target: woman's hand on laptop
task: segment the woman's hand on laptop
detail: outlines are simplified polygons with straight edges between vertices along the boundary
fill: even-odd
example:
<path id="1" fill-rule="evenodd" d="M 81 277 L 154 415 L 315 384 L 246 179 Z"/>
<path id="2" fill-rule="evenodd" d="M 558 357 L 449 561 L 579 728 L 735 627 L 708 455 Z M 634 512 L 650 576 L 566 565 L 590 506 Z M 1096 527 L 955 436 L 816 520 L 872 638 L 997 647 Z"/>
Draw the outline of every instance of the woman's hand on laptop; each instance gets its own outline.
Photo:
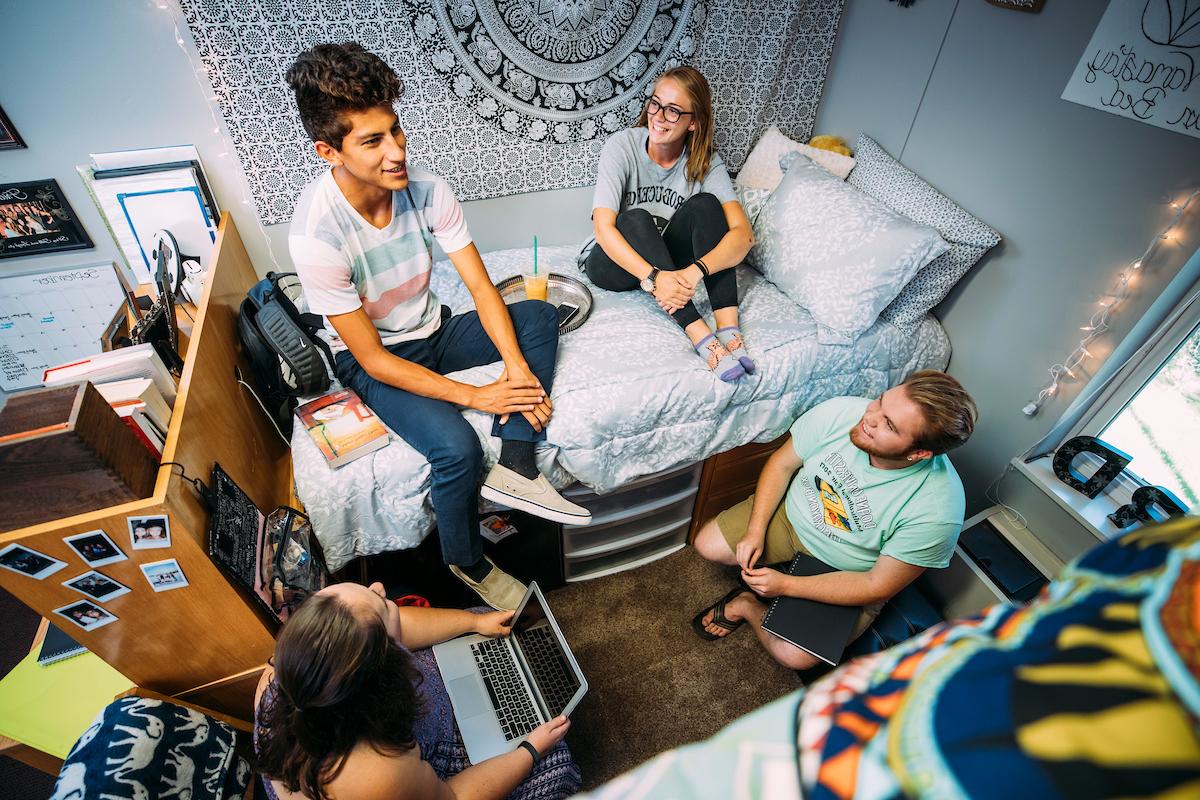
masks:
<path id="1" fill-rule="evenodd" d="M 481 635 L 492 637 L 500 637 L 511 634 L 512 611 L 494 611 L 477 615 L 475 631 Z"/>
<path id="2" fill-rule="evenodd" d="M 564 738 L 570 726 L 569 718 L 560 715 L 539 726 L 528 734 L 527 739 L 538 751 L 543 758 Z"/>

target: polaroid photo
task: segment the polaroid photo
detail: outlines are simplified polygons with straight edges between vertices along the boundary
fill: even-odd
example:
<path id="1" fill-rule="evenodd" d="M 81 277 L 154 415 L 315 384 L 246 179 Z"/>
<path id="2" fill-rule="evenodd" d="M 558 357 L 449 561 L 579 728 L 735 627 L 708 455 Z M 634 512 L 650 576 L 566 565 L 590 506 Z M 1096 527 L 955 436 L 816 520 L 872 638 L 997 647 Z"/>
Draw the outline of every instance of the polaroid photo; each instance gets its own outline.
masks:
<path id="1" fill-rule="evenodd" d="M 64 541 L 77 552 L 86 564 L 92 567 L 103 566 L 125 560 L 127 557 L 103 530 L 94 530 L 83 533 L 65 537 Z"/>
<path id="2" fill-rule="evenodd" d="M 152 589 L 156 592 L 160 592 L 187 587 L 189 584 L 181 568 L 174 558 L 140 565 L 141 569 Z"/>
<path id="3" fill-rule="evenodd" d="M 63 582 L 64 585 L 77 591 L 99 602 L 105 602 L 130 592 L 130 589 L 117 581 L 93 570 Z"/>
<path id="4" fill-rule="evenodd" d="M 0 550 L 0 567 L 37 579 L 42 580 L 68 565 L 64 562 L 17 544 L 11 544 Z"/>
<path id="5" fill-rule="evenodd" d="M 172 545 L 168 518 L 164 516 L 154 516 L 152 517 L 128 517 L 127 521 L 129 529 L 131 546 L 134 550 L 168 548 Z"/>
<path id="6" fill-rule="evenodd" d="M 93 630 L 118 620 L 116 616 L 88 601 L 80 601 L 54 610 L 54 613 L 68 620 L 87 631 Z"/>

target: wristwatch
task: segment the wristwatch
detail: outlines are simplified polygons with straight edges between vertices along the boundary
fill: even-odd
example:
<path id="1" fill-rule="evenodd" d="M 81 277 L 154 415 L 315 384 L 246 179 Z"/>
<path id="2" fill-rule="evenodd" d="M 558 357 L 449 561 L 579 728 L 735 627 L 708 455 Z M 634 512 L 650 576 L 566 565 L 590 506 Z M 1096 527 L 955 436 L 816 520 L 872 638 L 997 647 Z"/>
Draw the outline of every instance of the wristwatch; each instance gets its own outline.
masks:
<path id="1" fill-rule="evenodd" d="M 642 290 L 648 293 L 653 293 L 655 286 L 655 282 L 660 270 L 657 268 L 652 267 L 651 271 L 648 276 L 640 281 L 639 285 Z"/>

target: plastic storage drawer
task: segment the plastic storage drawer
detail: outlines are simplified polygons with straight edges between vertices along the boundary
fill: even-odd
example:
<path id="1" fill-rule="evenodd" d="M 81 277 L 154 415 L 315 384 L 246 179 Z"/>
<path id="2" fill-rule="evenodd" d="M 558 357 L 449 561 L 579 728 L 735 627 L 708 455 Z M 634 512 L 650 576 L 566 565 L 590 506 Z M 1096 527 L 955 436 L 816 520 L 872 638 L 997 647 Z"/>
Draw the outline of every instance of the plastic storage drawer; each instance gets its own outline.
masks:
<path id="1" fill-rule="evenodd" d="M 567 556 L 564 561 L 567 582 L 586 580 L 627 570 L 658 559 L 684 547 L 691 521 L 685 521 L 644 542 L 631 547 L 583 558 Z"/>
<path id="2" fill-rule="evenodd" d="M 697 488 L 685 488 L 682 492 L 647 503 L 640 509 L 630 509 L 629 515 L 622 515 L 619 519 L 597 526 L 563 526 L 563 548 L 565 557 L 575 557 L 599 554 L 638 544 L 646 539 L 647 533 L 682 523 L 690 524 L 694 508 Z"/>
<path id="3" fill-rule="evenodd" d="M 702 466 L 696 465 L 676 472 L 645 478 L 605 495 L 598 495 L 581 486 L 568 489 L 564 494 L 568 499 L 589 509 L 593 514 L 592 527 L 602 525 L 619 518 L 632 510 L 656 499 L 679 494 L 686 489 L 698 487 Z"/>

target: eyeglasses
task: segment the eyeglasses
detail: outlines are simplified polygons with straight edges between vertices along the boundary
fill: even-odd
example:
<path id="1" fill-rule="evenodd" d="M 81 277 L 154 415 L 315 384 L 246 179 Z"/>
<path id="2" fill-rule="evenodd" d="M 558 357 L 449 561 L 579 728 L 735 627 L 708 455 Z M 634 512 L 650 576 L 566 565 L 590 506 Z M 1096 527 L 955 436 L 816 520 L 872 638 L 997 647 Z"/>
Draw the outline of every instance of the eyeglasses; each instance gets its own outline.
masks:
<path id="1" fill-rule="evenodd" d="M 694 115 L 694 112 L 683 111 L 673 106 L 661 104 L 656 98 L 652 97 L 647 101 L 647 116 L 653 116 L 661 111 L 664 118 L 667 122 L 673 123 L 678 121 L 682 115 Z"/>

